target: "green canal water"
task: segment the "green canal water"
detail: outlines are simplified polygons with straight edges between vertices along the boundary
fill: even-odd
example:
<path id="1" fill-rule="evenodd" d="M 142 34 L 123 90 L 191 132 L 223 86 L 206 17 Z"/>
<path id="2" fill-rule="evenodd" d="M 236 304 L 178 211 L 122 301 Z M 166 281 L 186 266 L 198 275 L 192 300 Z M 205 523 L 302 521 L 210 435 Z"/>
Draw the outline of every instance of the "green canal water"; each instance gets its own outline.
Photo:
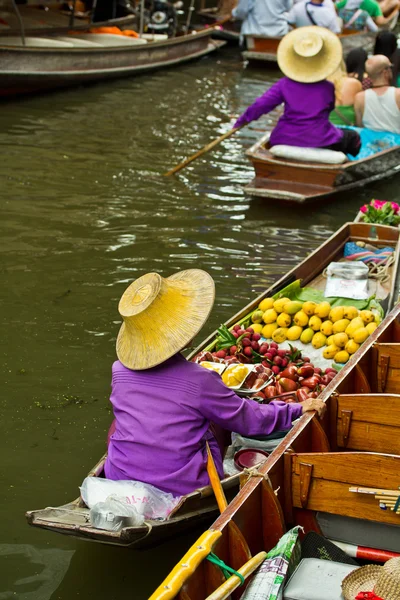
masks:
<path id="1" fill-rule="evenodd" d="M 90 598 L 101 600 L 145 600 L 200 532 L 193 532 L 149 551 L 131 551 L 77 540 L 27 526 L 24 515 L 25 510 L 60 505 L 76 497 L 85 474 L 105 451 L 105 439 L 111 416 L 108 399 L 116 336 L 119 327 L 118 300 L 132 279 L 152 270 L 168 275 L 182 268 L 197 267 L 208 270 L 216 281 L 216 304 L 202 338 L 314 249 L 344 222 L 353 218 L 359 206 L 372 197 L 396 199 L 394 179 L 354 192 L 325 205 L 310 207 L 284 207 L 245 197 L 241 188 L 253 175 L 243 151 L 273 122 L 269 116 L 229 140 L 174 178 L 163 178 L 163 172 L 231 127 L 232 119 L 277 78 L 277 72 L 243 69 L 239 53 L 231 50 L 184 67 L 131 79 L 2 104 L 0 115 L 0 186 L 1 352 L 0 447 L 0 600 L 67 600 Z"/>

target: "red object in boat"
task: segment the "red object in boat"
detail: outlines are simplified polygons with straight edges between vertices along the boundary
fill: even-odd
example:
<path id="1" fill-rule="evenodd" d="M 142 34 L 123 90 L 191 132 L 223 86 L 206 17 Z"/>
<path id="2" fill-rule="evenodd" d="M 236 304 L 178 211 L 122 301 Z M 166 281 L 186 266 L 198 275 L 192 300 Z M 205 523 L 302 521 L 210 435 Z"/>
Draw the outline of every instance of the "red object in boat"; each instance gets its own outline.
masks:
<path id="1" fill-rule="evenodd" d="M 257 466 L 268 458 L 269 454 L 265 451 L 256 449 L 249 448 L 245 448 L 240 450 L 235 454 L 234 458 L 234 462 L 236 466 L 239 470 L 243 470 L 245 468 L 252 468 Z"/>

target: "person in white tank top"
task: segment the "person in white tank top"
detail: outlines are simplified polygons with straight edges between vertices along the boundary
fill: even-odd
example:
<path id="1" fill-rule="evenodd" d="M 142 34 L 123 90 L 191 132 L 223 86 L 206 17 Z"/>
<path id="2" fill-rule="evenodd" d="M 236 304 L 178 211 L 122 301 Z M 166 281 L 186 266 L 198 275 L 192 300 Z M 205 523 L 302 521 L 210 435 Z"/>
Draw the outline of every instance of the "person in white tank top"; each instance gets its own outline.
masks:
<path id="1" fill-rule="evenodd" d="M 372 82 L 372 88 L 357 94 L 354 103 L 356 118 L 356 125 L 362 127 L 377 131 L 391 132 L 400 134 L 400 88 L 396 88 L 391 85 L 393 79 L 392 66 L 389 59 L 383 55 L 375 55 L 366 61 L 366 71 Z"/>

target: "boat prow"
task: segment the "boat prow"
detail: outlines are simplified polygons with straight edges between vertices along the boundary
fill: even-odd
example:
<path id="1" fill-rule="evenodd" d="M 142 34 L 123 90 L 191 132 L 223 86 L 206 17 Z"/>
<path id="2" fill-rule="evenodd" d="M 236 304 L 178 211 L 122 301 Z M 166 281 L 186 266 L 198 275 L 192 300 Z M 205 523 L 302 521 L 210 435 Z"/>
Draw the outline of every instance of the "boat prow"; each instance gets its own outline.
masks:
<path id="1" fill-rule="evenodd" d="M 269 150 L 269 143 L 270 133 L 268 132 L 245 153 L 251 161 L 255 171 L 255 177 L 244 189 L 246 194 L 268 199 L 274 199 L 291 202 L 302 203 L 314 201 L 330 196 L 336 193 L 363 186 L 374 181 L 392 176 L 400 170 L 400 145 L 384 150 L 364 159 L 345 162 L 341 164 L 330 164 L 319 162 L 309 162 L 274 157 Z"/>

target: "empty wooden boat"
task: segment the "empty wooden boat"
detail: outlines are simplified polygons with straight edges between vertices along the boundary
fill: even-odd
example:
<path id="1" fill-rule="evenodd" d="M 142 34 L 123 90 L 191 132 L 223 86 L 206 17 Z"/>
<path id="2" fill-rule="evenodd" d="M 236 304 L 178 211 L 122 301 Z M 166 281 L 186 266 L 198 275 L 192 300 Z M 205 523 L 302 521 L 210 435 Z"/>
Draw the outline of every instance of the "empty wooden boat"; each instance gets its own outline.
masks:
<path id="1" fill-rule="evenodd" d="M 222 514 L 194 545 L 152 596 L 150 600 L 219 600 L 239 598 L 251 580 L 254 572 L 286 531 L 296 525 L 302 525 L 305 534 L 312 531 L 322 535 L 353 554 L 383 562 L 394 556 L 400 556 L 400 515 L 393 499 L 400 498 L 399 481 L 400 453 L 400 305 L 396 305 L 368 341 L 320 395 L 327 405 L 327 412 L 321 421 L 309 414 L 304 415 L 261 467 L 250 476 L 241 491 Z M 241 588 L 239 576 L 233 575 L 226 580 L 218 566 L 206 559 L 211 551 L 240 574 L 247 580 Z M 316 551 L 315 556 L 324 557 Z"/>
<path id="2" fill-rule="evenodd" d="M 277 63 L 277 49 L 281 38 L 270 38 L 261 36 L 245 35 L 247 49 L 241 54 L 246 61 L 261 63 Z M 339 35 L 343 48 L 344 57 L 353 49 L 361 46 L 368 50 L 372 49 L 376 34 L 367 32 L 350 31 Z"/>
<path id="3" fill-rule="evenodd" d="M 24 46 L 19 38 L 0 35 L 0 96 L 13 96 L 36 92 L 40 92 L 105 80 L 136 75 L 150 70 L 177 65 L 199 58 L 218 49 L 225 42 L 211 39 L 212 28 L 177 37 L 155 41 L 110 34 L 90 34 L 43 38 L 38 36 L 25 38 L 28 44 Z"/>
<path id="4" fill-rule="evenodd" d="M 307 162 L 276 157 L 271 154 L 269 144 L 270 133 L 267 133 L 245 153 L 254 166 L 255 177 L 244 189 L 245 193 L 254 196 L 270 199 L 301 203 L 318 200 L 339 192 L 363 186 L 367 183 L 392 176 L 400 170 L 400 146 L 381 151 L 365 159 L 349 161 L 339 164 L 330 164 L 319 162 Z"/>
<path id="5" fill-rule="evenodd" d="M 126 547 L 141 547 L 153 545 L 184 532 L 190 528 L 210 521 L 217 515 L 218 509 L 211 487 L 207 486 L 183 497 L 182 501 L 167 521 L 148 521 L 139 527 L 126 527 L 116 532 L 101 530 L 92 526 L 89 520 L 89 510 L 80 498 L 62 506 L 30 511 L 26 515 L 29 524 L 41 528 L 87 540 L 91 540 Z M 302 285 L 324 290 L 325 280 L 322 275 L 329 262 L 341 260 L 345 243 L 352 241 L 363 241 L 379 247 L 390 246 L 394 248 L 394 259 L 387 271 L 388 278 L 383 282 L 370 280 L 369 293 L 377 298 L 386 312 L 392 307 L 398 292 L 398 270 L 400 251 L 399 236 L 400 230 L 393 227 L 360 223 L 346 223 L 323 244 L 301 263 L 227 321 L 229 327 L 248 318 L 249 313 L 255 309 L 263 298 L 271 296 L 297 280 L 302 280 Z M 228 500 L 233 498 L 239 488 L 239 474 L 224 479 L 223 484 Z M 212 349 L 215 342 L 217 332 L 213 332 L 193 353 L 189 359 L 206 349 Z M 95 477 L 104 477 L 103 467 L 105 458 L 104 456 L 88 475 Z M 307 418 L 303 417 L 302 422 L 308 423 Z M 318 427 L 318 423 L 309 427 Z"/>

